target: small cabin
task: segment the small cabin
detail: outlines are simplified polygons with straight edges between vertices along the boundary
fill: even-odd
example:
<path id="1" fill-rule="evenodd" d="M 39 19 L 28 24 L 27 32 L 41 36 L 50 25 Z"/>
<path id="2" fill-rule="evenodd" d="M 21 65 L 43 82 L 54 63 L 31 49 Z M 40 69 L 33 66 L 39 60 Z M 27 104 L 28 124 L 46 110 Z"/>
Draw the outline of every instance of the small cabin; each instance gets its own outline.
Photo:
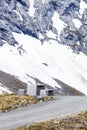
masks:
<path id="1" fill-rule="evenodd" d="M 38 84 L 36 87 L 36 95 L 40 96 L 41 91 L 44 90 L 45 90 L 45 85 L 43 84 Z"/>
<path id="2" fill-rule="evenodd" d="M 50 88 L 52 89 L 47 89 L 46 87 L 46 95 L 49 96 L 54 96 L 54 89 Z"/>
<path id="3" fill-rule="evenodd" d="M 46 89 L 44 90 L 40 90 L 40 96 L 43 97 L 47 96 L 46 93 Z"/>
<path id="4" fill-rule="evenodd" d="M 29 84 L 27 87 L 27 95 L 34 96 L 36 95 L 36 85 L 32 84 Z"/>
<path id="5" fill-rule="evenodd" d="M 18 89 L 18 95 L 20 96 L 24 96 L 25 92 L 24 89 Z"/>
<path id="6" fill-rule="evenodd" d="M 27 95 L 34 96 L 43 96 L 41 97 L 48 96 L 54 96 L 54 89 L 52 88 L 48 88 L 44 85 L 46 84 L 36 84 L 38 85 L 30 84 L 32 85 L 28 85 L 27 88 Z"/>

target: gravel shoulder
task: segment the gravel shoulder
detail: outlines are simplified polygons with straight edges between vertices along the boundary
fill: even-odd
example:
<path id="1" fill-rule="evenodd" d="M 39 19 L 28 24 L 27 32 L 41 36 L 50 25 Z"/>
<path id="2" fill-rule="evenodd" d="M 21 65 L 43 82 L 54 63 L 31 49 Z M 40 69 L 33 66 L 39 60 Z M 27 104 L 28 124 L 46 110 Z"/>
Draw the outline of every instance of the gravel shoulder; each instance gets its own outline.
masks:
<path id="1" fill-rule="evenodd" d="M 11 130 L 15 128 L 26 124 L 27 125 L 28 125 L 39 122 L 48 120 L 61 117 L 75 113 L 79 112 L 83 110 L 87 110 L 87 97 L 85 96 L 60 96 L 55 98 L 57 99 L 52 101 L 51 101 L 43 103 L 44 102 L 37 103 L 39 104 L 35 104 L 22 108 L 20 108 L 16 110 L 8 112 L 3 114 L 2 112 L 0 115 L 0 130 Z"/>

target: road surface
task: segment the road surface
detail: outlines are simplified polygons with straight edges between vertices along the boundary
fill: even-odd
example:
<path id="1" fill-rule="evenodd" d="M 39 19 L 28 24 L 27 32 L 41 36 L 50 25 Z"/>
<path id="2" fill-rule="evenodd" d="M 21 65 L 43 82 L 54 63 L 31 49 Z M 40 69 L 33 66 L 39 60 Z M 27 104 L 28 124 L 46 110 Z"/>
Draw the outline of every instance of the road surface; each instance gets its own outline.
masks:
<path id="1" fill-rule="evenodd" d="M 26 124 L 27 125 L 31 125 L 29 124 L 36 123 L 42 121 L 50 120 L 51 119 L 68 115 L 79 112 L 83 110 L 87 110 L 87 97 L 85 96 L 82 97 L 78 96 L 60 96 L 56 98 L 56 100 L 43 103 L 41 101 L 40 103 L 31 105 L 27 107 L 17 109 L 17 110 L 12 111 L 2 114 L 1 112 L 0 117 L 0 130 L 12 130 L 12 129 Z"/>

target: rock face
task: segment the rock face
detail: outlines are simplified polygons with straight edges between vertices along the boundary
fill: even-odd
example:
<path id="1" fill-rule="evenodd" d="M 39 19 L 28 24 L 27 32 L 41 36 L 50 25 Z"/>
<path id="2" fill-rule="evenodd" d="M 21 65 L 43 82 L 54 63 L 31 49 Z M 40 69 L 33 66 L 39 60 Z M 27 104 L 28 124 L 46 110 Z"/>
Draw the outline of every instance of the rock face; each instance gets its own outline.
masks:
<path id="1" fill-rule="evenodd" d="M 34 14 L 32 17 L 29 13 L 30 6 L 31 4 L 31 0 L 1 0 L 0 3 L 0 46 L 1 46 L 7 42 L 9 44 L 15 46 L 15 44 L 18 44 L 16 40 L 14 38 L 12 32 L 22 33 L 27 34 L 40 40 L 41 40 L 42 43 L 46 40 L 50 41 L 51 39 L 54 40 L 58 41 L 58 43 L 64 44 L 69 46 L 77 53 L 79 53 L 81 51 L 86 54 L 87 54 L 87 9 L 85 8 L 82 15 L 81 13 L 80 15 L 80 4 L 81 0 L 57 0 L 45 0 L 44 4 L 42 0 L 34 0 L 33 7 L 35 9 Z M 59 17 L 65 24 L 65 26 L 63 30 L 62 29 L 60 35 L 58 31 L 53 25 L 53 21 L 52 19 L 55 12 L 57 12 L 59 16 Z M 82 25 L 78 28 L 76 27 L 74 21 L 73 23 L 73 19 L 79 20 L 81 24 Z M 54 39 L 50 38 L 47 34 L 48 31 L 50 31 L 54 34 L 57 36 Z M 82 0 L 86 3 L 87 3 L 87 0 Z M 59 40 L 58 38 L 59 36 Z"/>

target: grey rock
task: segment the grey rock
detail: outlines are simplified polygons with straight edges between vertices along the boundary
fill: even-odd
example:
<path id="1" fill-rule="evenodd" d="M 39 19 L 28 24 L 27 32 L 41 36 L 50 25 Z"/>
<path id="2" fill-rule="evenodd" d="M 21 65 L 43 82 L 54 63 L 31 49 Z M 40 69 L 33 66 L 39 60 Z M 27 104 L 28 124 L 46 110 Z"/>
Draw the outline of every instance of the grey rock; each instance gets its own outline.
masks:
<path id="1" fill-rule="evenodd" d="M 87 25 L 87 9 L 85 9 L 82 16 L 82 24 L 85 25 L 83 24 Z"/>
<path id="2" fill-rule="evenodd" d="M 16 40 L 15 40 L 13 36 L 13 32 L 27 34 L 40 40 L 44 43 L 45 39 L 46 40 L 48 41 L 52 39 L 50 37 L 46 35 L 47 31 L 51 30 L 56 36 L 54 40 L 59 41 L 57 38 L 58 37 L 58 33 L 57 29 L 53 26 L 53 23 L 52 18 L 55 12 L 55 11 L 59 14 L 60 18 L 66 25 L 64 29 L 61 32 L 59 38 L 60 36 L 60 43 L 71 47 L 75 53 L 79 53 L 81 51 L 86 54 L 87 52 L 87 9 L 85 9 L 82 15 L 82 17 L 79 16 L 80 4 L 81 0 L 65 0 L 67 1 L 61 0 L 45 0 L 44 4 L 42 1 L 43 0 L 34 0 L 34 2 L 33 6 L 35 9 L 34 16 L 30 16 L 29 14 L 30 2 L 29 0 L 1 0 L 0 3 L 0 45 L 1 46 L 6 43 L 13 45 L 18 44 Z M 74 20 L 75 18 L 80 20 L 82 23 L 81 27 L 80 28 L 76 28 L 73 22 L 73 18 Z M 42 34 L 43 38 L 41 39 L 38 34 Z M 87 0 L 84 0 L 85 3 L 87 3 Z"/>
<path id="3" fill-rule="evenodd" d="M 87 0 L 82 0 L 86 3 L 87 3 Z"/>

